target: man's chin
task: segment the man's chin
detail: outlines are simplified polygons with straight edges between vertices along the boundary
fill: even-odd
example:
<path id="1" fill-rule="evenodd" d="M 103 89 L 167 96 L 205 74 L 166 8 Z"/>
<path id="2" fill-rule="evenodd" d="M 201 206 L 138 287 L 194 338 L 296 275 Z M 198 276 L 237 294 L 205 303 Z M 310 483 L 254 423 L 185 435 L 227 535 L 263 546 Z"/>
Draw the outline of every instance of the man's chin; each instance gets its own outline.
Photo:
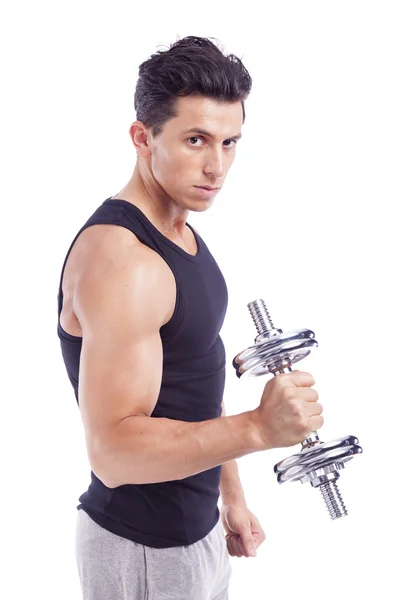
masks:
<path id="1" fill-rule="evenodd" d="M 180 198 L 175 201 L 181 208 L 189 211 L 198 212 L 203 212 L 209 209 L 213 204 L 215 199 L 214 197 L 210 198 L 188 198 L 187 196 L 180 199 Z"/>
<path id="2" fill-rule="evenodd" d="M 208 199 L 210 200 L 205 200 L 199 201 L 197 200 L 191 205 L 194 206 L 188 209 L 195 212 L 203 212 L 207 210 L 212 206 L 214 201 L 213 199 Z"/>
<path id="3" fill-rule="evenodd" d="M 213 204 L 215 200 L 216 196 L 215 194 L 214 196 L 213 196 L 209 198 L 198 198 L 198 197 L 189 200 L 188 204 L 190 204 L 190 208 L 188 208 L 189 210 L 197 212 L 203 212 L 209 209 Z"/>

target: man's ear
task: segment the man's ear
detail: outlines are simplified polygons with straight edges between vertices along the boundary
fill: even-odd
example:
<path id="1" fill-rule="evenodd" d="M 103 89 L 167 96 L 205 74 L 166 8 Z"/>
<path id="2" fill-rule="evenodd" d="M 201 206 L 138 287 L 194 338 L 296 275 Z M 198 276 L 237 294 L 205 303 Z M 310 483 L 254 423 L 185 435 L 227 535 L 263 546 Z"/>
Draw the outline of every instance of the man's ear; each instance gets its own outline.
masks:
<path id="1" fill-rule="evenodd" d="M 144 124 L 140 121 L 136 121 L 132 123 L 129 129 L 129 134 L 135 147 L 136 154 L 144 158 L 148 158 L 151 154 L 149 146 L 148 137 L 148 133 L 147 129 Z"/>

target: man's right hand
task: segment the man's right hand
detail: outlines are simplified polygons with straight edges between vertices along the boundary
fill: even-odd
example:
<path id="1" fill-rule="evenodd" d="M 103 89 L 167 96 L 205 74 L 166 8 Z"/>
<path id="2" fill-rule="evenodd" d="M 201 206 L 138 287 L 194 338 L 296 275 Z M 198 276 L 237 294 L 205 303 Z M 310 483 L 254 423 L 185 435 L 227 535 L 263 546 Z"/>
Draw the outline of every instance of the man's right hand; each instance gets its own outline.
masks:
<path id="1" fill-rule="evenodd" d="M 266 448 L 276 448 L 292 446 L 301 442 L 313 431 L 319 429 L 323 424 L 324 420 L 322 416 L 323 407 L 318 401 L 318 391 L 310 388 L 316 383 L 311 374 L 297 370 L 288 373 L 282 373 L 267 382 L 264 389 L 259 407 L 253 411 L 253 416 L 264 444 Z"/>

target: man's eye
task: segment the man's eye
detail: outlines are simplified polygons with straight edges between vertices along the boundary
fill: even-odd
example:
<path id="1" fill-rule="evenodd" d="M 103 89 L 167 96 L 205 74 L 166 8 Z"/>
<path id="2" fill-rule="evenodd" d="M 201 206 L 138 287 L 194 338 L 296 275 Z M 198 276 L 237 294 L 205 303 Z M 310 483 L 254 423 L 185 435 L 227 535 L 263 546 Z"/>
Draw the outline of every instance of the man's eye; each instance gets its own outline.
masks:
<path id="1" fill-rule="evenodd" d="M 196 136 L 189 138 L 188 141 L 195 140 L 197 140 L 202 139 L 200 137 Z M 192 145 L 194 145 L 193 143 Z"/>
<path id="2" fill-rule="evenodd" d="M 232 142 L 235 144 L 237 143 L 237 141 L 232 139 L 231 140 L 227 140 L 225 141 Z M 231 145 L 230 147 L 232 147 Z"/>

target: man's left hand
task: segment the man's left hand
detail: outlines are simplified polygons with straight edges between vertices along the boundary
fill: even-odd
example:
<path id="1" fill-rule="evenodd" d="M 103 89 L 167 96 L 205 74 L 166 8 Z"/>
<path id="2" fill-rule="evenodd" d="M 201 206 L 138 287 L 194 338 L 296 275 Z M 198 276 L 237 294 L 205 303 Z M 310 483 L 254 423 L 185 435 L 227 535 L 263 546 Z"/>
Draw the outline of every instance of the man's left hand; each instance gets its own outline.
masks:
<path id="1" fill-rule="evenodd" d="M 257 547 L 267 538 L 256 516 L 248 509 L 246 504 L 242 502 L 229 504 L 222 504 L 220 512 L 222 521 L 226 534 L 227 546 L 229 554 L 236 557 L 248 556 L 256 556 Z M 251 548 L 254 548 L 254 553 L 251 552 Z"/>

